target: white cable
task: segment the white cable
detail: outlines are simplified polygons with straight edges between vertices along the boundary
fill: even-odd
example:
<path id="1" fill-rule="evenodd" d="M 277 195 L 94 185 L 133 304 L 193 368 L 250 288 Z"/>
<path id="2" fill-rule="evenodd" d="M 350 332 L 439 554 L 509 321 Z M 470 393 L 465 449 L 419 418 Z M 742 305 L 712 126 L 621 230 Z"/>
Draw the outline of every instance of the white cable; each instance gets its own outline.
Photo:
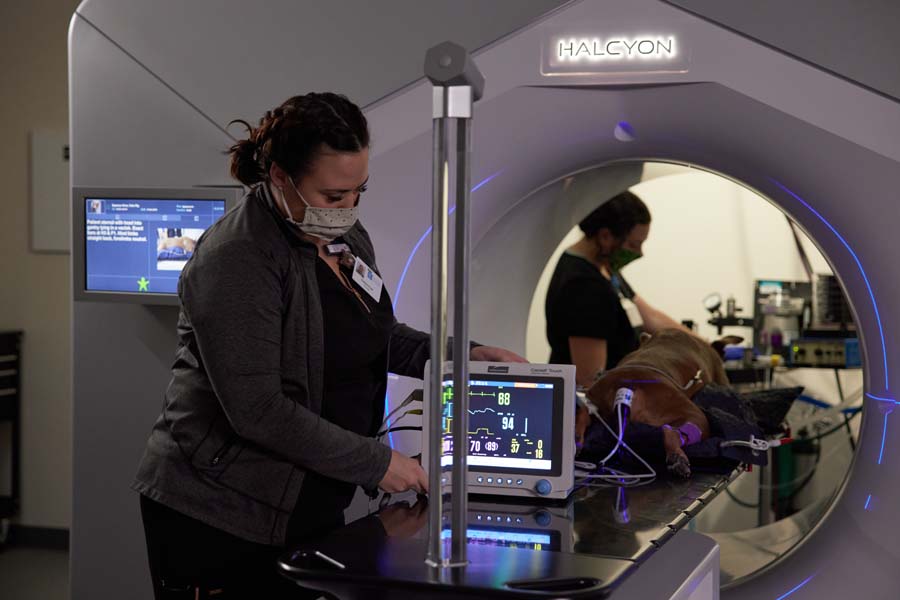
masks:
<path id="1" fill-rule="evenodd" d="M 399 404 L 396 408 L 385 416 L 379 428 L 380 431 L 388 422 L 391 417 L 399 411 L 414 401 L 416 401 L 416 391 L 419 390 L 415 390 L 409 394 L 406 399 Z"/>
<path id="2" fill-rule="evenodd" d="M 607 456 L 602 459 L 598 462 L 598 466 L 602 468 L 609 459 L 616 453 L 623 442 L 622 437 L 623 429 L 622 424 L 621 405 L 617 405 L 617 414 L 619 422 L 619 434 L 614 433 L 611 428 L 607 427 L 611 434 L 616 438 L 616 442 L 614 446 Z M 605 426 L 606 422 L 596 413 L 595 415 Z"/>
<path id="3" fill-rule="evenodd" d="M 579 397 L 590 413 L 600 421 L 610 434 L 616 438 L 616 444 L 613 450 L 603 460 L 598 463 L 598 468 L 605 469 L 610 473 L 600 473 L 583 476 L 579 481 L 583 482 L 593 480 L 597 480 L 616 485 L 640 485 L 656 478 L 657 474 L 653 468 L 636 452 L 624 441 L 624 432 L 625 426 L 622 411 L 623 404 L 630 404 L 630 397 L 627 402 L 624 399 L 616 403 L 617 414 L 619 423 L 619 430 L 618 435 L 602 417 L 592 403 L 585 402 Z M 639 461 L 647 468 L 647 473 L 634 475 L 623 472 L 605 465 L 606 461 L 610 459 L 620 447 L 624 447 Z"/>

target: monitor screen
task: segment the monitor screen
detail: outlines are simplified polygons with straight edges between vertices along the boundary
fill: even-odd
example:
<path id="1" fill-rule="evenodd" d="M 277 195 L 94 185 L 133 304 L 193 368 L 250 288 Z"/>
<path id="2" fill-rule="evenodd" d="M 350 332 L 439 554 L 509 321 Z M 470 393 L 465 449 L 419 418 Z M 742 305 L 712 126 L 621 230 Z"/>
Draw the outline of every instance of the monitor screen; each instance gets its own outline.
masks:
<path id="1" fill-rule="evenodd" d="M 562 436 L 555 433 L 553 423 L 562 423 L 564 384 L 563 377 L 489 374 L 470 379 L 469 396 L 469 439 L 468 466 L 470 471 L 501 473 L 529 473 L 552 476 L 560 475 L 562 462 Z M 451 377 L 444 376 L 442 466 L 446 467 L 452 464 L 453 383 Z"/>
<path id="2" fill-rule="evenodd" d="M 85 290 L 89 292 L 115 292 L 161 294 L 176 294 L 178 279 L 184 266 L 192 255 L 200 235 L 226 212 L 226 203 L 224 199 L 170 198 L 132 198 L 84 197 L 84 262 Z"/>

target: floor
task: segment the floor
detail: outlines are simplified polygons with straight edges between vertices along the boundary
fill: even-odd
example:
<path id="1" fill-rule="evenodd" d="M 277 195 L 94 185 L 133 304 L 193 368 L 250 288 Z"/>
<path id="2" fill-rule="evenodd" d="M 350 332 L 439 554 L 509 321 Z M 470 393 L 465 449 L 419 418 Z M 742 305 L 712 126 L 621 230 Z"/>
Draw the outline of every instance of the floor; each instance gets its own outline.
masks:
<path id="1" fill-rule="evenodd" d="M 69 551 L 6 547 L 0 551 L 0 597 L 4 600 L 68 600 L 70 596 L 69 591 Z"/>

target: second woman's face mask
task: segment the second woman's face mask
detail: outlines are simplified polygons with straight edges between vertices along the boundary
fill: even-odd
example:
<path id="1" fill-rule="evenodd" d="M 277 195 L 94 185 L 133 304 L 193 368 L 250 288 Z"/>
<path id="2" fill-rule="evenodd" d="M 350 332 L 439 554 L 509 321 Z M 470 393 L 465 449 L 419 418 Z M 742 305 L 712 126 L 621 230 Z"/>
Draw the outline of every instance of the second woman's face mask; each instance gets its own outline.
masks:
<path id="1" fill-rule="evenodd" d="M 636 260 L 642 257 L 642 254 L 623 248 L 618 248 L 610 254 L 609 263 L 610 269 L 614 272 L 618 272 L 627 265 Z"/>
<path id="2" fill-rule="evenodd" d="M 299 222 L 294 219 L 284 195 L 283 190 L 281 192 L 281 199 L 288 216 L 287 220 L 299 228 L 303 233 L 329 242 L 347 233 L 358 220 L 358 210 L 357 206 L 346 208 L 312 207 L 305 199 L 294 184 L 293 180 L 289 178 L 292 187 L 306 207 L 303 220 Z"/>

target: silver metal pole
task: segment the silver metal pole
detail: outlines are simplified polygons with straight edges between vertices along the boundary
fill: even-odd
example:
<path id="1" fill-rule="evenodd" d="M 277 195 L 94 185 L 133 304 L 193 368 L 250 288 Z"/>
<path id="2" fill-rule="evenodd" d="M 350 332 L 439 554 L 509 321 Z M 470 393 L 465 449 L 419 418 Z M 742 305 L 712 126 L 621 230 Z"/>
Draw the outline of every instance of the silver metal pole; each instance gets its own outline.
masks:
<path id="1" fill-rule="evenodd" d="M 453 431 L 453 447 L 451 540 L 451 561 L 455 564 L 466 563 L 467 537 L 467 469 L 469 406 L 469 389 L 468 272 L 470 237 L 469 217 L 470 185 L 470 146 L 471 116 L 456 119 L 456 193 L 454 265 L 454 343 L 453 354 L 454 376 Z M 459 111 L 471 115 L 471 95 L 468 99 L 469 104 L 468 111 Z"/>
<path id="2" fill-rule="evenodd" d="M 468 421 L 468 285 L 467 272 L 469 249 L 469 187 L 470 127 L 473 103 L 483 95 L 484 78 L 463 46 L 447 41 L 431 48 L 426 53 L 424 71 L 433 86 L 434 153 L 432 256 L 432 317 L 430 403 L 429 412 L 433 415 L 429 424 L 429 480 L 431 501 L 429 505 L 429 539 L 426 562 L 432 566 L 455 567 L 466 565 L 466 549 Z M 456 187 L 455 192 L 457 200 L 454 297 L 455 301 L 452 433 L 453 451 L 451 515 L 451 559 L 445 556 L 441 534 L 443 511 L 441 455 L 443 430 L 441 420 L 443 412 L 443 366 L 446 343 L 446 304 L 447 230 L 446 217 L 448 206 L 449 174 L 446 119 L 457 119 Z"/>
<path id="3" fill-rule="evenodd" d="M 441 565 L 444 561 L 441 536 L 443 504 L 442 499 L 442 469 L 441 465 L 443 432 L 442 422 L 443 408 L 443 379 L 447 340 L 447 221 L 449 186 L 449 165 L 447 161 L 447 123 L 442 109 L 446 104 L 446 88 L 434 87 L 435 112 L 433 123 L 433 166 L 432 249 L 431 332 L 430 357 L 431 361 L 431 373 L 429 382 L 430 422 L 426 425 L 429 429 L 429 504 L 428 508 L 429 534 L 426 561 L 433 565 Z"/>

